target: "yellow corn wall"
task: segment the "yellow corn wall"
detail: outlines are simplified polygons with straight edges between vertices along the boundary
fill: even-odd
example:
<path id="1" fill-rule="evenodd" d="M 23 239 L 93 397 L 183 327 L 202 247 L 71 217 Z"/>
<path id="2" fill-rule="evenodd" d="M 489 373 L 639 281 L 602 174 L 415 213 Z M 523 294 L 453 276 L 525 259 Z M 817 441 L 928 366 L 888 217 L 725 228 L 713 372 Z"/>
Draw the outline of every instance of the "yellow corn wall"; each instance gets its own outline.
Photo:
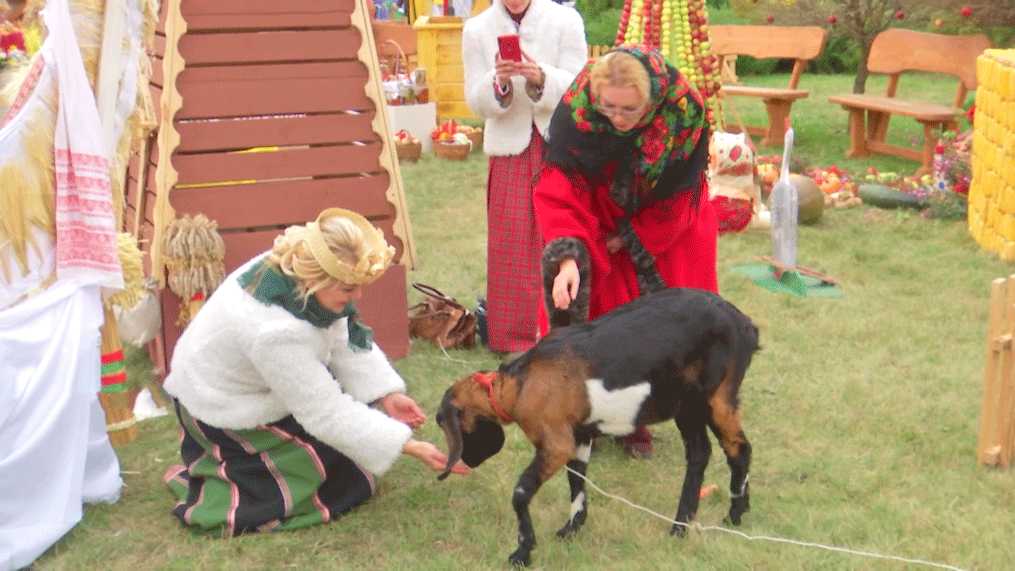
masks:
<path id="1" fill-rule="evenodd" d="M 977 91 L 973 147 L 971 159 L 972 179 L 968 199 L 968 225 L 971 236 L 982 248 L 996 253 L 1004 260 L 1015 260 L 1015 50 L 994 50 L 986 50 L 977 60 L 978 87 Z"/>

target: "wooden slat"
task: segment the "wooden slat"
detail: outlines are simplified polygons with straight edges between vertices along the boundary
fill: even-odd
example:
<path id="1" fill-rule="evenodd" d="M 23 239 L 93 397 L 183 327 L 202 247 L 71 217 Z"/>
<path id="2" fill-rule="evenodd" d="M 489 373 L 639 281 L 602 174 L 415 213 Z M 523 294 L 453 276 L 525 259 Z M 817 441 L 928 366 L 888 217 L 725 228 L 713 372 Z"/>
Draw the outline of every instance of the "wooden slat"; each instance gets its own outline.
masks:
<path id="1" fill-rule="evenodd" d="M 285 149 L 269 152 L 245 153 L 217 153 L 186 155 L 174 155 L 173 163 L 179 174 L 178 184 L 173 186 L 241 182 L 342 175 L 379 171 L 380 142 L 361 145 L 346 145 L 326 147 L 312 147 Z"/>
<path id="2" fill-rule="evenodd" d="M 384 196 L 390 181 L 385 172 L 370 176 L 330 179 L 321 179 L 194 188 L 177 188 L 172 191 L 170 201 L 178 216 L 202 213 L 216 220 L 220 228 L 240 228 L 304 222 L 313 218 L 326 207 L 340 207 L 355 211 L 371 219 L 395 216 L 394 207 Z"/>
<path id="3" fill-rule="evenodd" d="M 823 28 L 816 26 L 777 26 L 755 25 L 714 25 L 709 27 L 709 39 L 712 53 L 719 55 L 746 55 L 759 59 L 778 58 L 812 60 L 822 53 L 828 34 Z"/>
<path id="4" fill-rule="evenodd" d="M 982 34 L 959 36 L 916 31 L 899 28 L 889 28 L 876 36 L 872 44 L 867 64 L 870 72 L 875 73 L 893 74 L 908 71 L 924 71 L 947 74 L 957 77 L 969 89 L 975 89 L 977 85 L 976 70 L 976 58 L 992 46 L 990 39 Z"/>
<path id="5" fill-rule="evenodd" d="M 268 146 L 292 146 L 379 140 L 379 136 L 371 127 L 369 114 L 342 114 L 269 117 L 250 117 L 207 121 L 177 122 L 176 127 L 181 137 L 181 143 L 176 152 L 186 153 L 198 151 L 229 150 Z"/>
<path id="6" fill-rule="evenodd" d="M 213 2 L 199 1 L 184 1 L 181 10 L 190 31 L 265 28 L 348 26 L 354 3 L 314 0 L 291 0 L 283 3 L 271 0 L 217 0 Z"/>
<path id="7" fill-rule="evenodd" d="M 348 110 L 371 110 L 375 106 L 366 96 L 363 89 L 354 87 L 365 85 L 367 78 L 365 67 L 360 62 L 341 62 L 333 64 L 305 64 L 186 69 L 180 74 L 177 87 L 183 98 L 183 106 L 174 119 L 201 119 L 206 118 L 334 112 Z M 327 74 L 316 74 L 307 68 L 315 66 L 331 68 Z M 302 73 L 299 68 L 308 69 Z"/>
<path id="8" fill-rule="evenodd" d="M 998 458 L 988 458 L 988 450 L 998 445 L 996 428 L 998 419 L 997 398 L 1004 380 L 999 377 L 1000 352 L 996 350 L 994 341 L 1004 333 L 1006 311 L 1005 302 L 1007 295 L 1007 280 L 999 278 L 992 281 L 988 316 L 987 339 L 985 346 L 985 361 L 981 407 L 981 417 L 976 460 L 979 465 L 995 465 Z"/>
<path id="9" fill-rule="evenodd" d="M 349 28 L 314 30 L 287 30 L 185 35 L 180 41 L 179 48 L 189 67 L 197 67 L 212 64 L 257 63 L 269 63 L 339 59 L 355 53 L 363 39 L 357 29 Z"/>
<path id="10" fill-rule="evenodd" d="M 810 92 L 806 90 L 758 87 L 742 85 L 722 85 L 721 90 L 728 95 L 741 96 L 747 96 L 765 99 L 772 98 L 783 100 L 795 100 L 808 97 Z"/>

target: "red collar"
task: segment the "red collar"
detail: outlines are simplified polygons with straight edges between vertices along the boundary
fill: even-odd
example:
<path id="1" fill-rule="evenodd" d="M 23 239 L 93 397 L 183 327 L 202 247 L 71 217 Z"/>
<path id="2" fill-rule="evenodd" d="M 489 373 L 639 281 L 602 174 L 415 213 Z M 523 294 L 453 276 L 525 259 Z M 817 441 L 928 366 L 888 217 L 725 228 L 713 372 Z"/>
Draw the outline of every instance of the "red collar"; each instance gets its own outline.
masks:
<path id="1" fill-rule="evenodd" d="M 512 423 L 514 422 L 510 415 L 507 414 L 500 406 L 494 396 L 493 392 L 492 381 L 495 373 L 490 372 L 477 372 L 472 377 L 475 382 L 487 389 L 492 407 L 505 422 Z"/>

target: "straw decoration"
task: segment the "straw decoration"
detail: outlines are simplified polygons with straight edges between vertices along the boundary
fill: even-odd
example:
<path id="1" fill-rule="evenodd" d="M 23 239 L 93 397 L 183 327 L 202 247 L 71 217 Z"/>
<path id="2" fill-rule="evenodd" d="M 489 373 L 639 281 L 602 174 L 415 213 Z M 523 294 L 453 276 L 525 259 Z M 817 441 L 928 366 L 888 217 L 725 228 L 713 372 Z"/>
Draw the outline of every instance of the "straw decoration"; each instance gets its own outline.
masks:
<path id="1" fill-rule="evenodd" d="M 201 213 L 193 217 L 186 215 L 171 222 L 167 225 L 163 241 L 163 257 L 165 261 L 168 275 L 167 281 L 170 288 L 182 300 L 178 324 L 186 324 L 191 320 L 203 304 L 205 298 L 219 286 L 225 278 L 225 270 L 223 261 L 225 253 L 224 243 L 217 231 L 217 223 L 210 220 Z"/>

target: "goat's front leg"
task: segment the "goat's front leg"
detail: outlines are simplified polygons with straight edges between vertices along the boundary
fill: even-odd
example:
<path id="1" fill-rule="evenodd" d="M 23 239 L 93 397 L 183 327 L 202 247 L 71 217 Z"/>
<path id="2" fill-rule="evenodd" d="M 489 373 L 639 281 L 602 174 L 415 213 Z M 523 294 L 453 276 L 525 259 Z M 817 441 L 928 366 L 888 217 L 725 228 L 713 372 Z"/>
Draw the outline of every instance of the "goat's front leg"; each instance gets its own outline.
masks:
<path id="1" fill-rule="evenodd" d="M 680 430 L 685 448 L 686 468 L 684 481 L 675 519 L 675 523 L 671 529 L 671 535 L 685 536 L 687 524 L 695 517 L 699 505 L 701 488 L 704 478 L 704 474 L 711 455 L 711 444 L 708 437 L 704 420 L 695 415 L 685 413 L 677 418 L 676 422 Z"/>
<path id="2" fill-rule="evenodd" d="M 519 478 L 512 497 L 512 504 L 518 519 L 518 548 L 507 558 L 511 564 L 519 566 L 528 566 L 531 559 L 531 552 L 537 544 L 529 510 L 529 505 L 532 498 L 544 482 L 561 468 L 573 454 L 574 446 L 573 436 L 556 440 L 554 448 L 538 447 L 535 457 Z"/>
<path id="3" fill-rule="evenodd" d="M 581 527 L 587 519 L 587 494 L 585 488 L 585 481 L 583 477 L 586 473 L 591 454 L 593 436 L 589 434 L 579 436 L 574 456 L 567 464 L 569 470 L 567 475 L 570 489 L 571 508 L 568 521 L 557 533 L 558 537 L 566 539 L 572 537 Z"/>

